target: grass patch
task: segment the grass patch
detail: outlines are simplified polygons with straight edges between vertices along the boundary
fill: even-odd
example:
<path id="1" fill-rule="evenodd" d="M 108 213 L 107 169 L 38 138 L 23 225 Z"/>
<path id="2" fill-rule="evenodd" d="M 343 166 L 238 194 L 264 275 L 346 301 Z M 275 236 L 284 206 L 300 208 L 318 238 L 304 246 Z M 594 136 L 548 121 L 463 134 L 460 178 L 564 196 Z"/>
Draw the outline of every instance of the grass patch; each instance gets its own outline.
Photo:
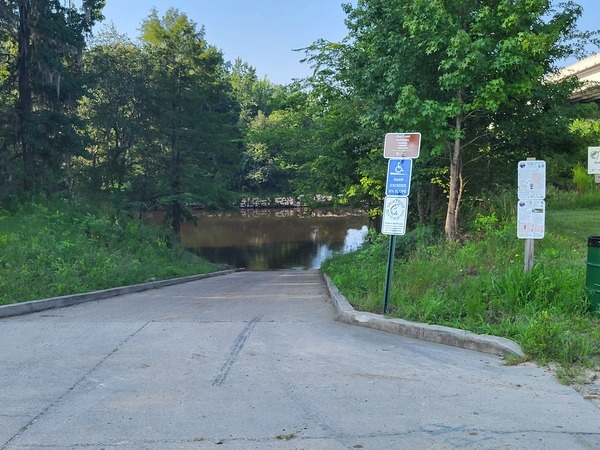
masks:
<path id="1" fill-rule="evenodd" d="M 292 440 L 296 438 L 296 435 L 291 433 L 290 434 L 278 435 L 276 437 L 277 440 L 288 441 Z"/>
<path id="2" fill-rule="evenodd" d="M 159 280 L 215 271 L 215 266 L 180 247 L 166 231 L 123 214 L 117 215 L 84 206 L 58 202 L 49 206 L 34 204 L 24 206 L 14 213 L 0 211 L 0 305 L 51 297 L 79 293 L 144 282 L 152 279 Z"/>
<path id="3" fill-rule="evenodd" d="M 589 313 L 585 285 L 587 249 L 587 236 L 600 234 L 600 209 L 552 211 L 548 213 L 545 239 L 536 241 L 534 270 L 526 275 L 523 270 L 524 241 L 517 239 L 515 223 L 493 226 L 461 243 L 448 243 L 442 239 L 434 240 L 429 233 L 409 247 L 397 249 L 390 302 L 390 315 L 409 320 L 454 327 L 482 334 L 490 334 L 510 338 L 518 342 L 530 358 L 542 363 L 555 362 L 575 373 L 577 367 L 600 366 L 600 316 Z M 385 239 L 353 254 L 333 257 L 325 262 L 322 268 L 356 309 L 382 313 L 386 266 L 389 241 Z M 406 237 L 398 237 L 399 246 L 405 246 Z"/>

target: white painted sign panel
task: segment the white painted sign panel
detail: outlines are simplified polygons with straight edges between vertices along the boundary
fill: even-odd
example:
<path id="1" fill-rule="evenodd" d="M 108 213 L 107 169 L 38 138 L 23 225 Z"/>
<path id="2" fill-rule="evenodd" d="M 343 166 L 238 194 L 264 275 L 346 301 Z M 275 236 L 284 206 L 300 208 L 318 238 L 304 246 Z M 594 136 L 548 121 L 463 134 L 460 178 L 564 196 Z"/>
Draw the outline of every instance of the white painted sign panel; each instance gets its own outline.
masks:
<path id="1" fill-rule="evenodd" d="M 533 199 L 544 199 L 546 195 L 546 162 L 542 160 L 534 160 L 530 161 L 520 161 L 518 164 L 518 197 L 520 200 Z"/>
<path id="2" fill-rule="evenodd" d="M 600 147 L 588 147 L 588 174 L 600 174 Z"/>
<path id="3" fill-rule="evenodd" d="M 533 199 L 523 199 L 518 201 L 517 210 L 517 235 L 519 239 L 543 239 L 545 232 L 545 200 Z"/>
<path id="4" fill-rule="evenodd" d="M 406 232 L 406 227 L 408 211 L 408 197 L 386 197 L 384 200 L 384 204 L 382 224 L 382 234 L 387 235 L 404 235 Z"/>

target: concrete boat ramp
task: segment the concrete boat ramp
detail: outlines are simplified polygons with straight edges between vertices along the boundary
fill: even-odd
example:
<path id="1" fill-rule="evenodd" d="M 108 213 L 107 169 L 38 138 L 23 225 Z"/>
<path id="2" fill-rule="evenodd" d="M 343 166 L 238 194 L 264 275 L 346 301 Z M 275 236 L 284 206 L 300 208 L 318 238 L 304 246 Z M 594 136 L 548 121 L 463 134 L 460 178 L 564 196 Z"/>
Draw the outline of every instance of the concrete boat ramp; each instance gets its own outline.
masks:
<path id="1" fill-rule="evenodd" d="M 88 298 L 85 303 L 13 316 L 5 313 L 0 323 L 0 449 L 11 449 L 356 449 L 600 449 L 600 409 L 569 387 L 559 384 L 548 371 L 530 365 L 506 366 L 498 355 L 409 338 L 378 329 L 378 318 L 352 316 L 362 327 L 335 320 L 351 312 L 336 295 L 331 296 L 323 278 L 317 271 L 276 271 L 272 272 L 230 272 L 213 277 L 96 300 Z"/>

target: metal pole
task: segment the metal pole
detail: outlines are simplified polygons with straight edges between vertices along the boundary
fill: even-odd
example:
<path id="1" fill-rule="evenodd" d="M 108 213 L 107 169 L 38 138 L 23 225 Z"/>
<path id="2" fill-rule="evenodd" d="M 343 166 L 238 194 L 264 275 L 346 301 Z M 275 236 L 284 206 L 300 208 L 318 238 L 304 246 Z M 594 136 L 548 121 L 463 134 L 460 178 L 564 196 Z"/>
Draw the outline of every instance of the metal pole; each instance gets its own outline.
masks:
<path id="1" fill-rule="evenodd" d="M 396 239 L 396 235 L 391 235 L 390 238 L 387 266 L 387 271 L 385 288 L 384 299 L 384 307 L 383 309 L 384 315 L 388 313 L 389 305 L 389 300 L 391 292 L 391 287 L 393 271 L 394 259 L 395 255 Z"/>
<path id="2" fill-rule="evenodd" d="M 532 271 L 534 263 L 534 257 L 535 239 L 526 239 L 524 245 L 525 243 L 524 250 L 524 272 L 529 273 Z M 534 157 L 528 157 L 526 161 L 534 161 L 537 159 Z"/>

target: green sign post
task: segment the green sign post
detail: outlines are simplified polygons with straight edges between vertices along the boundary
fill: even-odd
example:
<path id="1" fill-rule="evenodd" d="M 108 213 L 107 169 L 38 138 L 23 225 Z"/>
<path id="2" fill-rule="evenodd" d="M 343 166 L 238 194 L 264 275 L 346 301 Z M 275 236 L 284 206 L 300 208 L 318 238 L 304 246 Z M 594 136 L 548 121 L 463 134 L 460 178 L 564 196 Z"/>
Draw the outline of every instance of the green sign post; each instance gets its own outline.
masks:
<path id="1" fill-rule="evenodd" d="M 420 153 L 421 133 L 389 133 L 385 135 L 384 148 L 384 158 L 388 159 L 395 158 L 401 158 L 394 164 L 388 164 L 386 188 L 386 196 L 384 200 L 381 234 L 390 235 L 383 308 L 384 314 L 388 314 L 395 256 L 396 236 L 405 234 L 408 212 L 408 196 L 412 171 L 412 160 L 418 157 Z M 402 161 L 406 159 L 411 160 L 410 163 Z"/>

